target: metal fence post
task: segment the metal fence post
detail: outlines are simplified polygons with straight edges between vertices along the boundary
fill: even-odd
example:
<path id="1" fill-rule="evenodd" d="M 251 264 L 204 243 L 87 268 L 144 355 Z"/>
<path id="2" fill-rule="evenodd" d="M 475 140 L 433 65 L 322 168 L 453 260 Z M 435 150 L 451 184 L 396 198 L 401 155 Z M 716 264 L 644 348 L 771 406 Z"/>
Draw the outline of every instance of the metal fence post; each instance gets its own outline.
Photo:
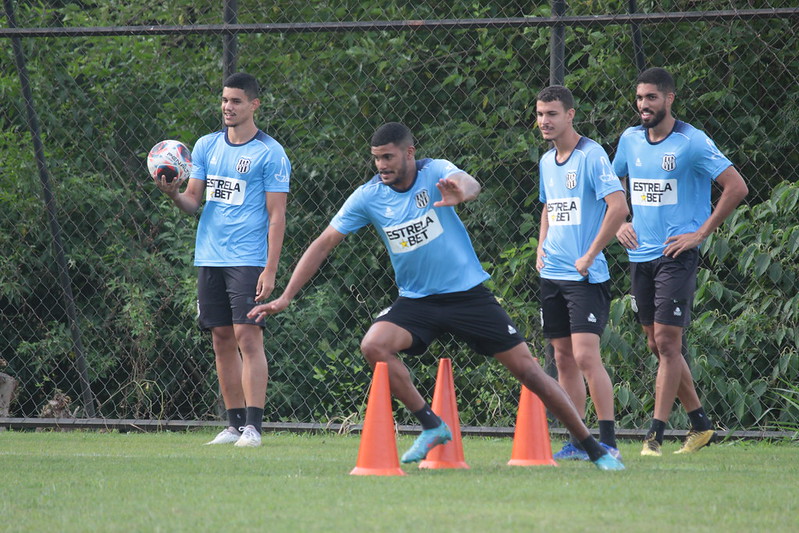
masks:
<path id="1" fill-rule="evenodd" d="M 57 217 L 57 205 L 50 184 L 49 172 L 46 163 L 37 113 L 35 109 L 24 55 L 19 37 L 12 37 L 12 45 L 27 113 L 27 119 L 33 143 L 36 162 L 42 187 L 58 269 L 64 304 L 68 318 L 82 394 L 83 403 L 86 415 L 90 418 L 95 417 L 94 401 L 88 376 L 88 368 L 85 358 L 80 329 L 77 322 L 76 308 L 61 235 L 61 227 Z M 10 29 L 17 27 L 11 0 L 3 0 Z"/>

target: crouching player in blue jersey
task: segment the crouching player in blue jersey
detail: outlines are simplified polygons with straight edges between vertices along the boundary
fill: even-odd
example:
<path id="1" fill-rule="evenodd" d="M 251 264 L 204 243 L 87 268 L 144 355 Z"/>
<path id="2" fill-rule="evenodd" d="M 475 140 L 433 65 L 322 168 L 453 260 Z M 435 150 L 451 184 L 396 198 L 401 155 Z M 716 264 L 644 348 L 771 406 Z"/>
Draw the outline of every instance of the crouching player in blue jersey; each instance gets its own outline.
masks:
<path id="1" fill-rule="evenodd" d="M 541 311 L 544 335 L 553 346 L 560 385 L 566 390 L 581 416 L 585 416 L 586 381 L 596 410 L 599 428 L 600 444 L 616 457 L 620 457 L 616 442 L 613 385 L 600 356 L 600 339 L 608 320 L 610 306 L 609 273 L 607 262 L 602 252 L 629 214 L 625 193 L 605 151 L 600 145 L 576 132 L 573 125 L 575 113 L 573 96 L 565 86 L 549 86 L 538 94 L 536 108 L 538 126 L 543 138 L 553 143 L 553 147 L 542 156 L 539 164 L 540 200 L 543 204 L 536 265 L 541 277 Z M 557 460 L 588 460 L 588 455 L 573 437 L 553 458 Z"/>
<path id="2" fill-rule="evenodd" d="M 331 251 L 350 233 L 370 224 L 374 226 L 389 252 L 400 297 L 378 316 L 361 342 L 361 350 L 371 367 L 382 361 L 388 364 L 391 391 L 420 421 L 423 431 L 402 458 L 403 463 L 422 461 L 431 448 L 451 440 L 450 429 L 431 409 L 412 382 L 409 371 L 396 355 L 401 351 L 411 355 L 421 355 L 433 340 L 443 333 L 450 332 L 464 339 L 479 353 L 496 358 L 529 389 L 539 396 L 547 407 L 579 441 L 597 467 L 603 470 L 622 470 L 624 465 L 611 455 L 592 437 L 566 394 L 554 379 L 546 375 L 531 354 L 522 336 L 491 293 L 481 284 L 490 277 L 482 268 L 466 231 L 454 208 L 457 204 L 475 199 L 481 190 L 478 181 L 446 160 L 430 159 L 416 160 L 413 136 L 407 127 L 398 123 L 387 123 L 377 129 L 370 142 L 378 174 L 352 193 L 324 231 L 309 247 L 299 261 L 283 294 L 275 300 L 253 308 L 249 315 L 258 319 L 282 311 L 318 270 Z"/>
<path id="3" fill-rule="evenodd" d="M 739 173 L 705 133 L 673 117 L 671 111 L 676 89 L 672 76 L 663 68 L 651 68 L 639 74 L 635 97 L 642 125 L 627 129 L 621 136 L 613 165 L 618 176 L 628 179 L 633 216 L 632 223 L 624 223 L 617 233 L 618 241 L 629 250 L 633 309 L 646 334 L 649 347 L 658 358 L 659 364 L 656 378 L 654 415 L 641 452 L 644 456 L 660 456 L 664 430 L 677 397 L 687 412 L 692 426 L 684 443 L 676 453 L 693 453 L 708 444 L 715 434 L 697 395 L 690 369 L 682 353 L 683 330 L 689 325 L 696 280 L 700 245 L 729 215 L 748 193 L 748 188 Z M 714 180 L 721 188 L 722 192 L 711 214 L 711 184 Z"/>

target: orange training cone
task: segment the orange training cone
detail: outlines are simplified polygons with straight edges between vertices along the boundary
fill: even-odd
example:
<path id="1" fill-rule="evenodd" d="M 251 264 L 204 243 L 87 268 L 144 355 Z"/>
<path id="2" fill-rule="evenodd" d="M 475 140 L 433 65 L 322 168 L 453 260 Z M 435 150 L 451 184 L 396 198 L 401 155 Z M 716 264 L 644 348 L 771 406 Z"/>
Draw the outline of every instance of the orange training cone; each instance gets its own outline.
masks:
<path id="1" fill-rule="evenodd" d="M 446 444 L 437 446 L 428 453 L 427 458 L 420 463 L 419 468 L 437 469 L 450 468 L 462 468 L 469 469 L 468 464 L 464 461 L 464 457 L 454 385 L 452 374 L 451 360 L 447 358 L 440 359 L 432 405 L 432 409 L 449 427 L 452 433 L 452 440 Z"/>
<path id="2" fill-rule="evenodd" d="M 545 408 L 540 399 L 532 392 L 523 385 L 519 402 L 512 452 L 512 456 L 508 464 L 518 466 L 541 465 L 548 465 L 557 466 L 557 462 L 553 458 Z"/>
<path id="3" fill-rule="evenodd" d="M 387 362 L 378 362 L 376 365 L 369 395 L 356 466 L 349 474 L 354 475 L 406 475 L 399 465 L 391 401 L 391 397 Z"/>

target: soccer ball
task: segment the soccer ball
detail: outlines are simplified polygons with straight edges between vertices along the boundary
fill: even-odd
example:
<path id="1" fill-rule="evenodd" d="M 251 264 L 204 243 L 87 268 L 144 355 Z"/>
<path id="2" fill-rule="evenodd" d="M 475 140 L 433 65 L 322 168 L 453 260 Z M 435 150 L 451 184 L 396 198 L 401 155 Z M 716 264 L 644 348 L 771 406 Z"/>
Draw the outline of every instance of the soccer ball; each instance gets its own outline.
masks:
<path id="1" fill-rule="evenodd" d="M 150 174 L 153 178 L 159 179 L 162 175 L 167 182 L 172 182 L 174 178 L 181 179 L 189 176 L 191 169 L 191 151 L 182 143 L 175 140 L 165 140 L 156 144 L 150 151 L 147 158 L 148 169 Z"/>

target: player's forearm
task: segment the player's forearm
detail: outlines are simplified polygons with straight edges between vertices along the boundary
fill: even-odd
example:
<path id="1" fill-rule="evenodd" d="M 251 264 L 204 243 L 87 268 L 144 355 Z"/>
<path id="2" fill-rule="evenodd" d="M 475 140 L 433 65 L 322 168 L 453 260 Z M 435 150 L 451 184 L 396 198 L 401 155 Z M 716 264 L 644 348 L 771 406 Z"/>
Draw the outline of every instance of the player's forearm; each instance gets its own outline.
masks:
<path id="1" fill-rule="evenodd" d="M 626 201 L 622 192 L 613 193 L 606 198 L 608 206 L 600 228 L 587 253 L 590 257 L 595 258 L 609 244 L 629 215 L 629 210 Z"/>
<path id="2" fill-rule="evenodd" d="M 276 274 L 284 242 L 286 225 L 285 216 L 279 216 L 274 219 L 270 217 L 268 236 L 268 243 L 267 262 L 265 267 L 265 271 Z"/>
<path id="3" fill-rule="evenodd" d="M 541 250 L 544 242 L 546 238 L 548 231 L 547 205 L 545 204 L 542 210 L 540 220 L 540 224 L 538 244 L 538 250 Z"/>
<path id="4" fill-rule="evenodd" d="M 292 274 L 290 280 L 282 294 L 281 297 L 291 301 L 296 295 L 310 280 L 318 271 L 332 249 L 332 246 L 328 246 L 320 237 L 313 242 L 301 257 Z"/>
<path id="5" fill-rule="evenodd" d="M 700 227 L 697 231 L 701 236 L 704 239 L 714 232 L 738 206 L 748 193 L 748 187 L 741 179 L 725 185 L 721 195 L 714 209 L 710 216 Z"/>
<path id="6" fill-rule="evenodd" d="M 462 185 L 464 193 L 464 202 L 472 201 L 478 197 L 481 191 L 481 186 L 477 180 L 469 175 L 468 179 L 464 179 L 462 182 Z"/>
<path id="7" fill-rule="evenodd" d="M 188 214 L 195 214 L 201 205 L 201 201 L 185 193 L 179 193 L 173 196 L 169 196 L 175 205 L 182 211 Z"/>

